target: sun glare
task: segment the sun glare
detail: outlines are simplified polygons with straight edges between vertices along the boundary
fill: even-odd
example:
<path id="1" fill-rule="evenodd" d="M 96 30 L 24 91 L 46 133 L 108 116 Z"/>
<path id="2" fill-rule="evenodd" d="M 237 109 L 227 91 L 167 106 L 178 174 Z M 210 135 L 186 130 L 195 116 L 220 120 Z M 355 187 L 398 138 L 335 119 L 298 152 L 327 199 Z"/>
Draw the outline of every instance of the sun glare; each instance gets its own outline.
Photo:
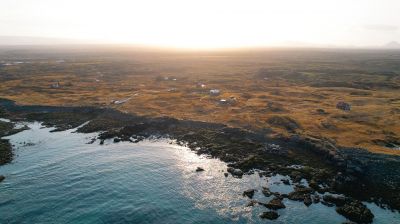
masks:
<path id="1" fill-rule="evenodd" d="M 252 0 L 248 1 L 238 0 L 221 0 L 217 1 L 207 0 L 198 1 L 182 0 L 161 1 L 157 0 L 139 1 L 116 0 L 112 1 L 89 0 L 83 1 L 74 0 L 66 1 L 42 0 L 36 1 L 30 0 L 12 1 L 6 0 L 0 12 L 8 23 L 1 23 L 2 35 L 56 37 L 87 40 L 105 43 L 125 43 L 193 48 L 284 45 L 288 43 L 295 44 L 305 44 L 324 45 L 328 44 L 343 45 L 367 45 L 386 42 L 392 40 L 394 33 L 382 32 L 376 33 L 370 28 L 389 27 L 400 23 L 396 7 L 387 7 L 387 5 L 399 5 L 399 3 L 383 4 L 376 0 L 334 1 L 321 1 L 315 0 L 293 1 Z"/>

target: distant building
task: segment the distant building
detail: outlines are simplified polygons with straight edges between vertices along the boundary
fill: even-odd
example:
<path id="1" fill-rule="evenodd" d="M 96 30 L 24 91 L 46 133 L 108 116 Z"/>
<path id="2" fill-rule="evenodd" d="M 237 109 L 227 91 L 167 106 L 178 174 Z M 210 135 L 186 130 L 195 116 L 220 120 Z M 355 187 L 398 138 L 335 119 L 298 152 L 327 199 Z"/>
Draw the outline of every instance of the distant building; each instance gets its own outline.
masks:
<path id="1" fill-rule="evenodd" d="M 226 99 L 220 99 L 219 102 L 220 105 L 232 105 L 236 104 L 237 100 L 235 97 L 231 96 L 230 98 Z"/>
<path id="2" fill-rule="evenodd" d="M 220 90 L 216 89 L 211 89 L 210 92 L 211 97 L 212 96 L 216 96 L 220 95 Z"/>
<path id="3" fill-rule="evenodd" d="M 346 111 L 350 111 L 351 109 L 351 105 L 345 102 L 341 101 L 337 103 L 336 108 Z"/>
<path id="4" fill-rule="evenodd" d="M 51 88 L 60 88 L 60 84 L 61 83 L 57 82 L 53 84 L 52 83 Z"/>
<path id="5" fill-rule="evenodd" d="M 198 88 L 204 88 L 207 86 L 205 84 L 201 83 L 197 83 L 196 86 Z"/>
<path id="6" fill-rule="evenodd" d="M 177 88 L 171 88 L 166 91 L 170 92 L 177 92 Z"/>

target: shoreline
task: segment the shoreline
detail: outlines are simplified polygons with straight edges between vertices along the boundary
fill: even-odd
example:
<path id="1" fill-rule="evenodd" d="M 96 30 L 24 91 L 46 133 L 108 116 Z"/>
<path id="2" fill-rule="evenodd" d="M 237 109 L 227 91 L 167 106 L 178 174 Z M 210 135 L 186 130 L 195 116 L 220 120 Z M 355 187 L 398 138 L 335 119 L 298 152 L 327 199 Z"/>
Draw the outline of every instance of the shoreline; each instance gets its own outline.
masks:
<path id="1" fill-rule="evenodd" d="M 89 122 L 76 130 L 82 133 L 102 132 L 98 137 L 100 143 L 106 139 L 112 139 L 116 142 L 123 141 L 138 142 L 151 136 L 167 137 L 177 140 L 178 144 L 184 144 L 200 155 L 208 155 L 222 160 L 235 169 L 239 169 L 246 173 L 254 169 L 264 170 L 263 175 L 271 175 L 278 173 L 289 175 L 295 183 L 304 178 L 309 182 L 311 191 L 300 195 L 296 200 L 305 201 L 314 192 L 342 193 L 353 200 L 373 201 L 379 205 L 393 209 L 400 210 L 400 197 L 395 194 L 400 185 L 400 178 L 395 168 L 400 166 L 400 158 L 396 156 L 374 154 L 360 149 L 338 148 L 331 143 L 315 139 L 305 139 L 299 136 L 288 138 L 268 138 L 260 134 L 219 124 L 167 118 L 152 118 L 123 113 L 113 109 L 86 107 L 17 106 L 13 101 L 1 99 L 0 108 L 3 108 L 5 113 L 0 113 L 15 121 L 22 120 L 43 122 L 43 125 L 56 127 L 55 131 L 65 130 L 78 127 L 84 123 Z M 290 168 L 291 164 L 304 166 L 299 169 Z M 298 192 L 303 189 L 298 188 Z"/>

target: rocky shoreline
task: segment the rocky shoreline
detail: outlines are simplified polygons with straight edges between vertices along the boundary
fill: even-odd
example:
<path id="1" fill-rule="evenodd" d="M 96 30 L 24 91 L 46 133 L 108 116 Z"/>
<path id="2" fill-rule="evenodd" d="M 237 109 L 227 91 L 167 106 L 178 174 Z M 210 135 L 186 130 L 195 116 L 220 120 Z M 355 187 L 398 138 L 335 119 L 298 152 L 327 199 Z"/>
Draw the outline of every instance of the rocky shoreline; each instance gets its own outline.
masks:
<path id="1" fill-rule="evenodd" d="M 269 138 L 260 133 L 229 127 L 219 124 L 185 120 L 179 120 L 166 117 L 156 118 L 137 116 L 106 108 L 82 107 L 19 106 L 11 101 L 3 99 L 0 102 L 0 115 L 14 121 L 41 121 L 46 126 L 56 127 L 55 131 L 65 130 L 78 127 L 84 123 L 89 122 L 77 129 L 78 132 L 86 133 L 99 132 L 98 138 L 101 145 L 107 139 L 111 139 L 115 142 L 124 141 L 137 142 L 150 137 L 166 137 L 177 140 L 178 144 L 185 145 L 199 154 L 203 154 L 218 158 L 229 164 L 230 168 L 229 172 L 233 175 L 239 177 L 245 173 L 250 173 L 255 169 L 264 170 L 260 175 L 270 176 L 275 174 L 288 175 L 295 186 L 295 191 L 287 195 L 280 195 L 265 189 L 265 194 L 274 194 L 276 198 L 267 206 L 273 210 L 282 198 L 287 198 L 291 200 L 303 201 L 306 205 L 319 202 L 337 206 L 337 212 L 355 222 L 368 223 L 372 221 L 370 211 L 359 200 L 375 202 L 382 207 L 400 210 L 400 197 L 398 193 L 400 186 L 400 158 L 396 156 L 374 154 L 361 149 L 341 148 L 326 140 L 294 135 L 289 138 Z M 345 199 L 339 204 L 335 203 L 340 199 L 318 198 L 316 192 L 321 193 L 343 194 Z M 0 151 L 12 153 L 10 144 L 5 140 L 6 147 Z M 265 212 L 264 217 L 278 218 L 273 211 Z M 309 186 L 303 186 L 299 183 L 303 179 L 307 180 Z"/>

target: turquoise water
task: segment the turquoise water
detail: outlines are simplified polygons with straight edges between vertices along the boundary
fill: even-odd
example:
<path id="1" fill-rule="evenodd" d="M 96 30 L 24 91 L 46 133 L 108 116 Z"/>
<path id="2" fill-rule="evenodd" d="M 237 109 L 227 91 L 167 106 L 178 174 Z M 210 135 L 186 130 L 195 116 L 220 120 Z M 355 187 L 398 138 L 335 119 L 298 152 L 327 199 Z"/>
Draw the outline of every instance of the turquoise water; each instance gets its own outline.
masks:
<path id="1" fill-rule="evenodd" d="M 255 198 L 266 203 L 270 198 L 263 197 L 261 192 L 262 186 L 269 186 L 271 190 L 289 193 L 293 188 L 280 183 L 281 175 L 270 178 L 260 178 L 258 174 L 246 175 L 241 179 L 230 177 L 225 178 L 223 174 L 226 169 L 226 164 L 218 160 L 198 156 L 186 148 L 176 145 L 170 140 L 149 140 L 139 143 L 114 143 L 106 141 L 105 145 L 87 144 L 96 134 L 77 134 L 72 130 L 51 133 L 49 128 L 44 128 L 38 123 L 29 123 L 30 129 L 9 137 L 15 149 L 16 157 L 13 163 L 0 167 L 0 173 L 7 177 L 0 185 L 0 223 L 340 223 L 347 220 L 335 212 L 335 208 L 330 208 L 316 203 L 307 208 L 304 204 L 284 199 L 287 208 L 279 211 L 280 217 L 275 222 L 262 220 L 257 216 L 267 209 L 261 206 L 246 207 L 249 199 L 241 196 L 242 192 L 250 188 L 258 189 Z M 376 216 L 375 223 L 395 223 L 400 219 L 400 215 L 368 204 Z M 199 166 L 206 170 L 196 174 L 195 170 Z"/>

